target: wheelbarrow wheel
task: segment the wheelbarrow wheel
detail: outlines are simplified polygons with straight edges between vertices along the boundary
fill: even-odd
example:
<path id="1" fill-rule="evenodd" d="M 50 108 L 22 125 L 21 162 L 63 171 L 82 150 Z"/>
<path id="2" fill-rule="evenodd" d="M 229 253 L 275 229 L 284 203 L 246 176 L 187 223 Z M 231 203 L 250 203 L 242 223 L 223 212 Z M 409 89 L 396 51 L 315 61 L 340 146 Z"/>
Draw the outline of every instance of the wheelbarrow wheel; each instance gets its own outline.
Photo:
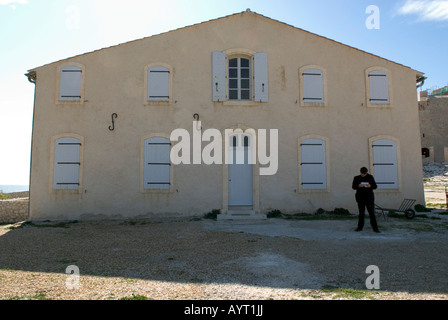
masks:
<path id="1" fill-rule="evenodd" d="M 407 209 L 404 213 L 406 218 L 409 219 L 413 219 L 415 216 L 415 211 L 412 209 Z"/>

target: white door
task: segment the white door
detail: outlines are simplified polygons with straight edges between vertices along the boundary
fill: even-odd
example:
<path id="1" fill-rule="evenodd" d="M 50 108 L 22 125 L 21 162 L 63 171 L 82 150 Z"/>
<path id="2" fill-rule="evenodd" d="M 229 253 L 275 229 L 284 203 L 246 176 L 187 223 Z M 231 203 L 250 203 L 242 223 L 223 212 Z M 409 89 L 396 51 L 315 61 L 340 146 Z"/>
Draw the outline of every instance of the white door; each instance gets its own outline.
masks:
<path id="1" fill-rule="evenodd" d="M 228 167 L 228 196 L 229 206 L 252 206 L 253 202 L 252 197 L 253 182 L 252 175 L 251 152 L 251 136 L 242 134 L 231 135 L 229 140 Z"/>

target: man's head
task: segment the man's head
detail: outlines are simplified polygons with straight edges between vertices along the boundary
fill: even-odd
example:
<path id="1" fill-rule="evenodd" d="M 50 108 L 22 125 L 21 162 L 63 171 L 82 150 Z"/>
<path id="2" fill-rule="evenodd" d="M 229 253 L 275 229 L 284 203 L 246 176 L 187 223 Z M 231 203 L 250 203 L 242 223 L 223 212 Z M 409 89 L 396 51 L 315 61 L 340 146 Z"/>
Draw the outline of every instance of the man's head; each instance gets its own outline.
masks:
<path id="1" fill-rule="evenodd" d="M 362 176 L 365 176 L 367 174 L 368 170 L 366 167 L 362 167 L 360 170 Z"/>

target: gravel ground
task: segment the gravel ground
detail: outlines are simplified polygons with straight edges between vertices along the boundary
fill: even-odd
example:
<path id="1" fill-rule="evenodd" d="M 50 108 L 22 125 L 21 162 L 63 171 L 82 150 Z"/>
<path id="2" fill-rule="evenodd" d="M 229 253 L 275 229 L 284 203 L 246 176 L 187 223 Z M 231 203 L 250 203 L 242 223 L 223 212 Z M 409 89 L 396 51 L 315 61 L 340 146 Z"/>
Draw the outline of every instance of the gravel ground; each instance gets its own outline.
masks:
<path id="1" fill-rule="evenodd" d="M 354 232 L 356 217 L 349 220 L 291 220 L 279 218 L 253 222 L 230 221 L 184 218 L 114 221 L 51 222 L 38 224 L 23 223 L 0 226 L 0 299 L 110 300 L 141 297 L 160 300 L 241 300 L 291 299 L 298 300 L 362 299 L 395 300 L 448 300 L 448 281 L 446 269 L 448 262 L 448 215 L 435 211 L 411 220 L 397 218 L 379 219 L 380 235 L 369 230 L 368 218 L 364 232 Z M 445 184 L 446 164 L 427 166 L 425 170 L 425 188 Z M 366 290 L 366 267 L 370 265 L 378 266 L 380 273 L 380 290 Z M 76 266 L 80 277 L 66 270 L 70 266 Z"/>
<path id="2" fill-rule="evenodd" d="M 227 230 L 222 230 L 222 221 L 181 219 L 175 220 L 162 220 L 82 222 L 64 224 L 25 225 L 12 230 L 5 227 L 0 228 L 0 299 L 117 299 L 139 295 L 152 299 L 276 299 L 448 299 L 448 281 L 445 276 L 448 263 L 448 240 L 446 236 L 448 220 L 415 219 L 411 222 L 396 218 L 380 222 L 383 232 L 377 235 L 367 229 L 360 233 L 352 232 L 357 220 L 331 221 L 291 221 L 283 219 L 269 219 L 257 224 L 274 223 L 278 227 L 284 225 L 297 231 L 295 236 L 272 236 L 264 234 L 263 228 L 243 231 L 245 226 L 240 222 L 227 222 Z M 334 239 L 300 240 L 300 230 L 321 229 L 325 227 L 338 229 L 338 234 L 347 236 Z M 380 290 L 366 290 L 366 268 L 370 265 L 378 265 L 380 272 Z M 78 266 L 80 278 L 65 273 L 69 265 Z M 79 286 L 71 289 L 66 284 Z"/>

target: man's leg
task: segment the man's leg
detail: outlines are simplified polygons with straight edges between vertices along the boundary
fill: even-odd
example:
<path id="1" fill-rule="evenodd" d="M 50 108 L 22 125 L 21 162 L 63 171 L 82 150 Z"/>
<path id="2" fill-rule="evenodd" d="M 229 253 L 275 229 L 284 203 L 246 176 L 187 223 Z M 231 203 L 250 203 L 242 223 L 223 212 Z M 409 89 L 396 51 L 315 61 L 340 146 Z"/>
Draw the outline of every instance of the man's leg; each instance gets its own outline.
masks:
<path id="1" fill-rule="evenodd" d="M 370 223 L 372 227 L 372 228 L 375 232 L 379 232 L 376 219 L 374 208 L 374 202 L 372 201 L 368 201 L 366 205 L 367 206 L 368 214 L 369 212 Z"/>
<path id="2" fill-rule="evenodd" d="M 358 204 L 359 217 L 358 218 L 358 226 L 356 230 L 359 231 L 363 229 L 364 224 L 365 206 L 366 205 L 364 201 L 359 201 Z"/>

